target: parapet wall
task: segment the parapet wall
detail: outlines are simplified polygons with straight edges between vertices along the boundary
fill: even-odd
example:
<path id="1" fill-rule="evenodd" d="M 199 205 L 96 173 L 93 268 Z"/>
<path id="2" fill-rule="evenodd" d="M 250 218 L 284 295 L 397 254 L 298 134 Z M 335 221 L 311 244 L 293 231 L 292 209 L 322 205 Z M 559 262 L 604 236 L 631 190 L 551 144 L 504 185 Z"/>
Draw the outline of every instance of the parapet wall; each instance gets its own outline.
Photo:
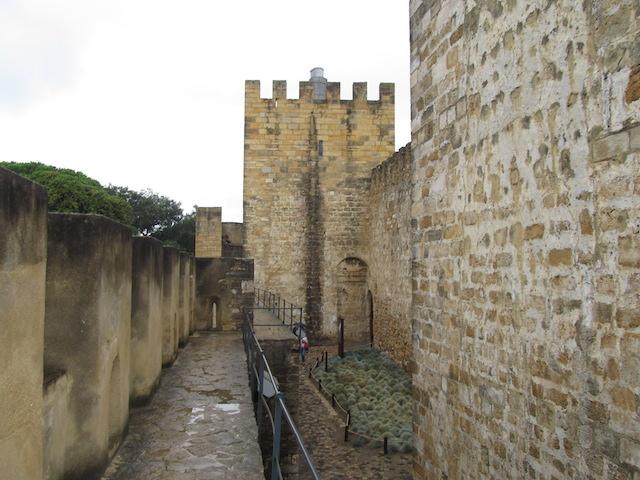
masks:
<path id="1" fill-rule="evenodd" d="M 180 253 L 176 248 L 166 247 L 163 250 L 163 287 L 162 320 L 163 332 L 162 339 L 162 365 L 167 366 L 171 365 L 177 356 L 178 346 L 178 329 L 179 323 L 178 316 L 179 312 L 180 290 Z"/>
<path id="2" fill-rule="evenodd" d="M 368 239 L 368 256 L 369 260 L 368 279 L 369 296 L 367 310 L 373 321 L 373 340 L 375 346 L 385 351 L 398 363 L 407 369 L 412 359 L 411 328 L 411 238 L 412 166 L 410 145 L 409 144 L 380 165 L 373 169 L 369 191 L 368 214 L 369 218 Z"/>
<path id="3" fill-rule="evenodd" d="M 68 404 L 67 423 L 56 425 L 65 431 L 67 444 L 64 450 L 64 478 L 92 478 L 100 473 L 121 441 L 128 419 L 129 391 L 132 247 L 131 233 L 129 229 L 104 217 L 96 215 L 64 214 L 50 213 L 48 221 L 48 236 L 45 315 L 44 368 L 47 373 L 63 372 L 70 377 L 71 383 Z"/>
<path id="4" fill-rule="evenodd" d="M 132 299 L 131 322 L 131 347 L 130 400 L 133 405 L 145 403 L 149 400 L 159 383 L 162 364 L 162 306 L 163 284 L 163 248 L 160 242 L 150 237 L 133 237 L 132 268 Z"/>
<path id="5" fill-rule="evenodd" d="M 417 227 L 413 239 L 413 327 L 416 370 L 414 377 L 416 450 L 414 478 L 637 478 L 640 474 L 640 316 L 640 255 L 640 127 L 639 76 L 640 52 L 639 5 L 631 0 L 587 2 L 563 1 L 411 1 L 412 144 L 415 170 L 412 215 Z"/>
<path id="6" fill-rule="evenodd" d="M 42 426 L 43 404 L 42 394 L 43 372 L 43 346 L 47 225 L 47 196 L 44 188 L 0 167 L 0 323 L 2 330 L 0 341 L 0 470 L 4 477 L 19 480 L 42 479 L 42 463 L 43 451 Z"/>
<path id="7" fill-rule="evenodd" d="M 128 421 L 129 405 L 148 401 L 158 383 L 166 345 L 167 364 L 177 356 L 179 339 L 184 346 L 192 327 L 195 296 L 195 263 L 193 258 L 147 237 L 131 238 L 131 229 L 99 215 L 47 213 L 47 195 L 43 188 L 0 167 L 0 317 L 3 327 L 0 345 L 0 477 L 22 480 L 97 479 L 121 442 Z"/>

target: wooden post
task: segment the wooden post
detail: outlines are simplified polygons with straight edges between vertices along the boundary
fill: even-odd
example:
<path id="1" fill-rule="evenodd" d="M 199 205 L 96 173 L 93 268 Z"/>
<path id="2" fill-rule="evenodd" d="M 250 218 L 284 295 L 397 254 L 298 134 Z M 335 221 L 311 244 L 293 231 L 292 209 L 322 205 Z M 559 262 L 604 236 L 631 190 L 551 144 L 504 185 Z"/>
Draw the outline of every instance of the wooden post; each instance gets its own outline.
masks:
<path id="1" fill-rule="evenodd" d="M 388 454 L 388 439 L 385 435 L 383 443 L 383 450 L 385 455 Z"/>

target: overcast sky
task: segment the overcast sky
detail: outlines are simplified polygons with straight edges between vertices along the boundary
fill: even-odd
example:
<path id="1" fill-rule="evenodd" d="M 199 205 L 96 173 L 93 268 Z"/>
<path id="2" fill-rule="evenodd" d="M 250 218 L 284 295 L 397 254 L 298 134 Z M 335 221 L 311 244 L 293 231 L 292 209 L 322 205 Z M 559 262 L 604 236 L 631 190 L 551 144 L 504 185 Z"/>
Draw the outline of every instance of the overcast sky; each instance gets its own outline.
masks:
<path id="1" fill-rule="evenodd" d="M 410 141 L 408 1 L 391 0 L 326 0 L 322 2 L 299 0 L 0 0 L 0 161 L 36 161 L 82 171 L 105 185 L 111 183 L 137 189 L 147 188 L 180 201 L 187 212 L 194 206 L 222 206 L 224 221 L 242 221 L 243 103 L 245 78 L 261 80 L 263 96 L 270 96 L 272 79 L 287 79 L 290 98 L 298 98 L 298 81 L 308 79 L 311 67 L 322 66 L 328 80 L 342 82 L 342 98 L 350 98 L 353 81 L 369 81 L 369 98 L 377 99 L 379 82 L 396 82 L 396 147 Z"/>

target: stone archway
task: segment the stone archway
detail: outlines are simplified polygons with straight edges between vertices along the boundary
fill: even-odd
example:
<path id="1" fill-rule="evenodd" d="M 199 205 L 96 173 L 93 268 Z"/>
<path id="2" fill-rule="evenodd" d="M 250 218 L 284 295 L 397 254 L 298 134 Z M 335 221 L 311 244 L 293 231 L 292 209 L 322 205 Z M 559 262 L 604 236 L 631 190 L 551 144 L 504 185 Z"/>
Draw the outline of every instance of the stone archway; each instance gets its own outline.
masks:
<path id="1" fill-rule="evenodd" d="M 362 260 L 356 257 L 348 257 L 338 265 L 337 280 L 337 314 L 338 318 L 344 319 L 344 336 L 346 345 L 357 343 L 368 343 L 370 339 L 369 320 L 367 316 L 367 264 Z"/>

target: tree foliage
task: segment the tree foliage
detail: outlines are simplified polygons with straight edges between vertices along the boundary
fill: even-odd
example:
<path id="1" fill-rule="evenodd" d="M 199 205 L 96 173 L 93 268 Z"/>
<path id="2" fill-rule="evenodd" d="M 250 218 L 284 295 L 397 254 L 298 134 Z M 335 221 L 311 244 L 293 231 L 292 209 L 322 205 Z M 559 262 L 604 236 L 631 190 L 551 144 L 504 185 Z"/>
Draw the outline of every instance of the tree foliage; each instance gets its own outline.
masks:
<path id="1" fill-rule="evenodd" d="M 44 186 L 48 193 L 48 207 L 50 211 L 60 212 L 89 213 L 101 214 L 128 225 L 132 224 L 132 207 L 123 199 L 110 193 L 98 182 L 82 173 L 69 169 L 58 168 L 35 162 L 22 163 L 12 162 L 0 162 L 1 166 Z"/>
<path id="2" fill-rule="evenodd" d="M 126 201 L 132 208 L 133 217 L 132 224 L 143 235 L 148 236 L 172 227 L 177 223 L 181 221 L 183 217 L 183 212 L 180 203 L 147 189 L 138 192 L 125 187 L 114 186 L 110 185 L 107 189 L 110 193 L 119 197 Z"/>
<path id="3" fill-rule="evenodd" d="M 0 162 L 1 166 L 44 186 L 48 193 L 48 207 L 50 211 L 62 212 L 102 214 L 121 223 L 131 226 L 142 235 L 152 235 L 166 244 L 194 254 L 195 249 L 195 212 L 184 215 L 180 203 L 147 189 L 139 192 L 128 188 L 111 185 L 105 188 L 97 181 L 80 172 L 55 167 L 35 162 L 24 163 L 10 162 Z"/>
<path id="4" fill-rule="evenodd" d="M 170 245 L 193 254 L 195 253 L 195 211 L 185 215 L 177 222 L 173 225 L 151 234 L 156 238 L 160 240 L 166 245 Z"/>

